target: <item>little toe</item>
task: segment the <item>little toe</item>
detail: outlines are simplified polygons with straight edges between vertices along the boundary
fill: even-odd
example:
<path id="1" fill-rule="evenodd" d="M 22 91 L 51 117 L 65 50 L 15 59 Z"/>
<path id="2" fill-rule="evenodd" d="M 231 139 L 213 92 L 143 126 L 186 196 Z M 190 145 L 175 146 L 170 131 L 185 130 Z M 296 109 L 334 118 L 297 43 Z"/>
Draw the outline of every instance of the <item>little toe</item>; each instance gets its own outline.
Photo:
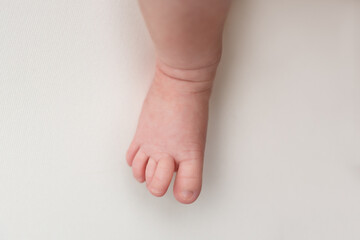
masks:
<path id="1" fill-rule="evenodd" d="M 169 156 L 165 156 L 167 157 L 160 158 L 156 166 L 155 172 L 151 178 L 151 181 L 148 186 L 149 191 L 155 196 L 159 196 L 157 197 L 163 196 L 166 192 L 170 184 L 175 168 L 175 162 L 173 158 Z M 152 170 L 150 168 L 149 173 L 150 176 Z"/>
<path id="2" fill-rule="evenodd" d="M 186 161 L 180 163 L 179 168 L 176 175 L 174 187 L 174 194 L 176 199 L 180 202 L 185 204 L 189 204 L 193 202 L 197 199 L 199 195 L 201 190 L 202 178 L 202 161 Z"/>
<path id="3" fill-rule="evenodd" d="M 127 151 L 126 155 L 126 159 L 129 166 L 132 166 L 132 162 L 133 162 L 135 156 L 139 149 L 139 145 L 133 144 L 135 143 L 131 143 Z"/>
<path id="4" fill-rule="evenodd" d="M 141 183 L 145 181 L 145 174 L 146 164 L 148 160 L 148 157 L 143 151 L 139 150 L 136 154 L 136 155 L 132 163 L 132 168 L 134 177 Z"/>

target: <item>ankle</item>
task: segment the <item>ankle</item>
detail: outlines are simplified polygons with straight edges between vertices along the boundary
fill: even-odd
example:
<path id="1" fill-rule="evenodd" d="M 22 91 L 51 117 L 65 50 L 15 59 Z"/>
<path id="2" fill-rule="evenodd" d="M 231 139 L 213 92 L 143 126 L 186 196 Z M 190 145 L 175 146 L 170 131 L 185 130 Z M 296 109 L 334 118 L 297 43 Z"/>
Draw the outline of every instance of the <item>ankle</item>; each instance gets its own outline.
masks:
<path id="1" fill-rule="evenodd" d="M 166 75 L 171 78 L 189 81 L 199 82 L 208 81 L 213 81 L 213 78 L 214 79 L 219 61 L 213 62 L 209 64 L 205 64 L 190 68 L 183 68 L 169 65 L 165 63 L 160 60 L 158 60 L 156 65 L 157 71 L 161 72 L 162 74 Z"/>
<path id="2" fill-rule="evenodd" d="M 155 81 L 165 88 L 171 88 L 182 94 L 187 93 L 204 93 L 210 95 L 218 64 L 218 62 L 213 64 L 195 68 L 189 69 L 183 69 L 170 66 L 158 60 L 156 66 Z"/>
<path id="3" fill-rule="evenodd" d="M 184 48 L 176 47 L 170 51 L 169 50 L 157 51 L 157 57 L 159 62 L 168 66 L 172 68 L 184 70 L 187 69 L 187 70 L 196 69 L 201 69 L 216 65 L 217 66 L 220 61 L 222 53 L 222 47 L 221 43 L 216 43 L 218 44 L 213 44 L 209 46 L 205 46 L 202 48 L 196 47 L 198 48 L 192 48 L 188 46 Z M 204 45 L 210 45 L 205 43 L 204 43 Z"/>

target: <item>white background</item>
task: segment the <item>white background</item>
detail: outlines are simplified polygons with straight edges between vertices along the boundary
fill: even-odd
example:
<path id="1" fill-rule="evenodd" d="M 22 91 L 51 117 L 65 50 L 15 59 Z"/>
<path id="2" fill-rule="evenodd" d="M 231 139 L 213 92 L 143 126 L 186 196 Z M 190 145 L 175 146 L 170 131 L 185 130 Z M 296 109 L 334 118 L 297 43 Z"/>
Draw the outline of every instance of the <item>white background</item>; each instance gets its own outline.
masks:
<path id="1" fill-rule="evenodd" d="M 135 0 L 111 0 L 107 1 L 79 0 L 0 0 L 0 240 L 125 239 L 233 239 L 260 240 L 299 239 L 360 240 L 360 0 L 259 0 L 235 1 L 227 23 L 224 39 L 224 53 L 212 97 L 203 190 L 197 202 L 191 205 L 182 205 L 176 202 L 170 191 L 164 198 L 155 198 L 148 193 L 144 185 L 137 183 L 125 161 L 125 153 L 133 135 L 142 103 L 153 73 L 154 53 L 152 45 Z"/>

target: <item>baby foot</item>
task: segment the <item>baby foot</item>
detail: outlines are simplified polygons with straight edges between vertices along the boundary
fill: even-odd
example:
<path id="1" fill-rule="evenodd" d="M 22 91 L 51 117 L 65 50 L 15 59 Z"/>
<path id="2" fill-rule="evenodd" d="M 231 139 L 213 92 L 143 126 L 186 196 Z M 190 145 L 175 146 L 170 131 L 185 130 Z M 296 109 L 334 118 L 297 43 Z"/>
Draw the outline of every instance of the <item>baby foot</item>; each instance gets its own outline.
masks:
<path id="1" fill-rule="evenodd" d="M 175 198 L 182 203 L 188 204 L 193 202 L 198 198 L 201 189 L 203 161 L 206 137 L 209 99 L 213 80 L 216 70 L 217 64 L 195 69 L 176 69 L 158 62 L 154 79 L 145 99 L 135 135 L 127 152 L 127 162 L 132 168 L 134 177 L 140 182 L 146 181 L 147 188 L 152 194 L 159 197 L 165 195 L 175 171 L 176 175 L 173 191 Z"/>

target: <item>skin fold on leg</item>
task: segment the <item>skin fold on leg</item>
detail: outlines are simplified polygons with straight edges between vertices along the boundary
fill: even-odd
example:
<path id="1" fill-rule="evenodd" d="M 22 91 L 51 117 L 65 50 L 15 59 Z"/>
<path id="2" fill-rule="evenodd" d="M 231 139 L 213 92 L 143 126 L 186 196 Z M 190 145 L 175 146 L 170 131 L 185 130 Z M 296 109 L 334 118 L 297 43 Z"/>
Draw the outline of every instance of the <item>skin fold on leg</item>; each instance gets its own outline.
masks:
<path id="1" fill-rule="evenodd" d="M 220 59 L 221 53 L 223 28 L 230 5 L 231 1 L 227 0 L 139 0 L 139 4 L 147 26 L 155 46 L 158 57 L 164 63 L 175 68 L 186 69 L 200 68 L 208 65 L 217 64 Z"/>

